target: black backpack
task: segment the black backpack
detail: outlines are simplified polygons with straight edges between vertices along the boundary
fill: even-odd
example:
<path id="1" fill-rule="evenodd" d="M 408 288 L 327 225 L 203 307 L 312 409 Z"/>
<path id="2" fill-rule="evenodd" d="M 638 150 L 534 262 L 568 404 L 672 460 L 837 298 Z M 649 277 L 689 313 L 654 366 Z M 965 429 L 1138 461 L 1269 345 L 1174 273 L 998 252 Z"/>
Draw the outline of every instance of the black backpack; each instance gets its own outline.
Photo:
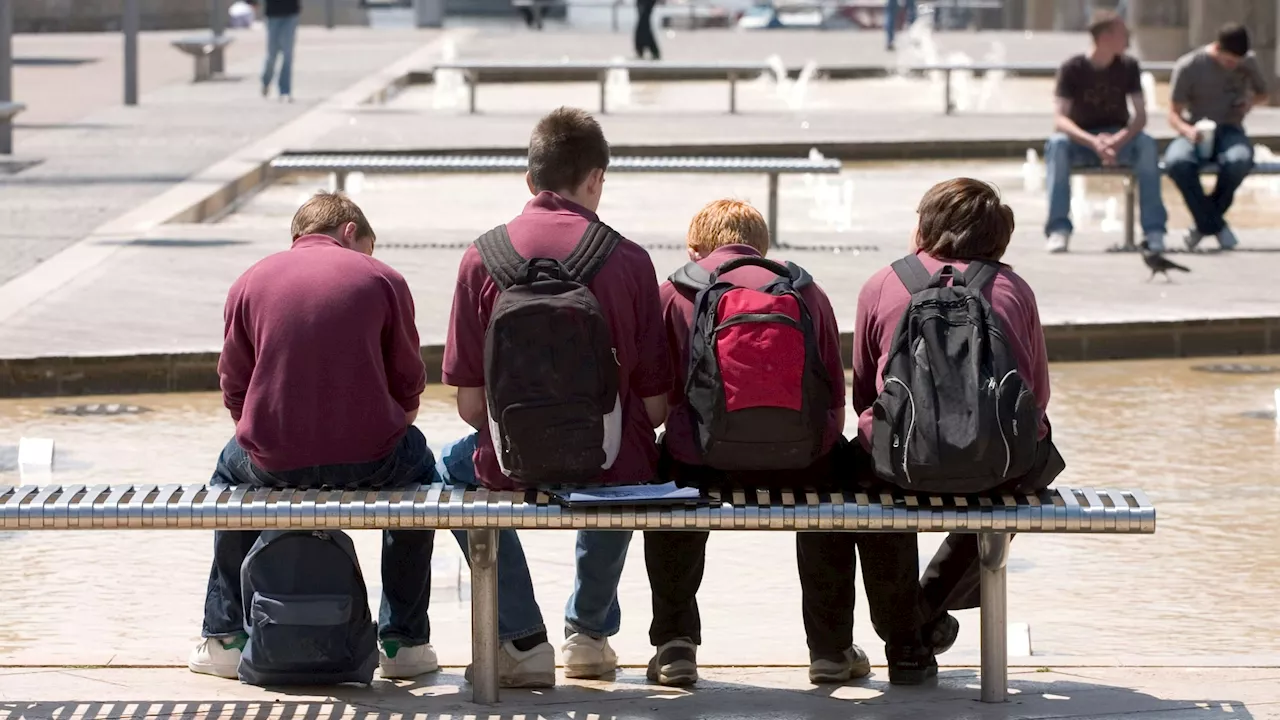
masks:
<path id="1" fill-rule="evenodd" d="M 338 530 L 312 531 L 263 531 L 242 566 L 241 575 L 245 629 L 249 636 L 238 667 L 239 680 L 261 686 L 371 683 L 378 660 L 375 625 L 368 604 L 367 590 L 350 536 Z"/>
<path id="2" fill-rule="evenodd" d="M 821 455 L 832 395 L 831 383 L 821 360 L 811 316 L 799 290 L 813 281 L 808 272 L 790 262 L 784 265 L 757 257 L 742 257 L 727 261 L 711 272 L 691 262 L 669 277 L 675 286 L 696 292 L 689 347 L 689 362 L 685 390 L 696 441 L 705 465 L 720 470 L 771 470 L 808 468 Z M 724 274 L 745 266 L 760 266 L 773 272 L 778 278 L 760 289 L 743 288 L 720 278 Z"/>
<path id="3" fill-rule="evenodd" d="M 494 304 L 486 331 L 484 357 L 485 386 L 489 423 L 497 458 L 503 473 L 524 486 L 577 484 L 593 481 L 614 463 L 621 445 L 622 410 L 619 392 L 619 366 L 608 320 L 588 284 L 606 262 L 622 237 L 604 223 L 593 222 L 565 261 L 546 258 L 524 259 L 514 248 L 504 225 L 477 239 L 476 246 L 489 273 L 501 292 Z"/>
<path id="4" fill-rule="evenodd" d="M 1039 414 L 1034 396 L 1024 384 L 1002 325 L 980 290 L 997 276 L 997 264 L 973 261 L 962 275 L 948 265 L 931 277 L 918 257 L 911 255 L 893 263 L 893 269 L 911 294 L 911 300 L 897 327 L 883 373 L 883 389 L 873 406 L 872 454 L 878 476 L 900 487 L 915 492 L 961 494 L 984 492 L 1025 476 L 1032 468 L 1037 453 Z"/>

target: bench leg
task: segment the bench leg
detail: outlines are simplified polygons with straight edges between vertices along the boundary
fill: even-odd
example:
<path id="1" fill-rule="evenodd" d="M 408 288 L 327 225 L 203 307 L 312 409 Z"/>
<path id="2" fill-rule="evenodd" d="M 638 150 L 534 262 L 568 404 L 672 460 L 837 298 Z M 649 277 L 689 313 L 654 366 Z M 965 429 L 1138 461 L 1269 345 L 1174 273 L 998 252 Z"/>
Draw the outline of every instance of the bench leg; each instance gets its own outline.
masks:
<path id="1" fill-rule="evenodd" d="M 954 108 L 952 96 L 951 69 L 944 70 L 944 92 L 945 114 L 949 115 L 953 114 Z"/>
<path id="2" fill-rule="evenodd" d="M 778 242 L 778 197 L 779 173 L 769 173 L 768 178 L 769 183 L 768 192 L 768 209 L 767 219 L 770 235 L 770 246 L 777 246 Z"/>
<path id="3" fill-rule="evenodd" d="M 1135 177 L 1129 175 L 1125 180 L 1125 230 L 1124 251 L 1136 251 L 1134 224 L 1135 220 L 1135 214 L 1137 183 Z"/>
<path id="4" fill-rule="evenodd" d="M 737 78 L 736 74 L 730 73 L 728 77 L 729 87 L 729 114 L 736 114 L 737 110 L 736 101 L 736 88 Z"/>
<path id="5" fill-rule="evenodd" d="M 986 703 L 999 703 L 1006 701 L 1007 685 L 1007 615 L 1006 566 L 1008 557 L 1010 536 L 1006 533 L 983 533 L 978 535 L 980 566 L 981 678 L 981 700 Z"/>
<path id="6" fill-rule="evenodd" d="M 338 192 L 345 192 L 347 184 L 348 171 L 344 170 L 339 170 L 334 172 L 334 189 Z"/>
<path id="7" fill-rule="evenodd" d="M 600 114 L 607 114 L 607 89 L 608 71 L 602 71 L 599 75 L 599 92 Z"/>
<path id="8" fill-rule="evenodd" d="M 195 59 L 194 82 L 201 82 L 209 80 L 211 76 L 210 57 L 207 55 L 196 55 Z"/>
<path id="9" fill-rule="evenodd" d="M 471 73 L 467 73 L 466 78 L 468 83 L 469 97 L 469 113 L 474 115 L 477 111 L 477 98 L 476 100 L 478 81 L 478 75 Z"/>
<path id="10" fill-rule="evenodd" d="M 498 533 L 493 529 L 468 530 L 468 542 L 471 568 L 472 600 L 472 633 L 473 637 L 472 670 L 473 702 L 480 704 L 496 704 L 499 699 L 499 677 L 498 660 L 500 649 L 498 639 L 498 596 L 497 555 Z"/>

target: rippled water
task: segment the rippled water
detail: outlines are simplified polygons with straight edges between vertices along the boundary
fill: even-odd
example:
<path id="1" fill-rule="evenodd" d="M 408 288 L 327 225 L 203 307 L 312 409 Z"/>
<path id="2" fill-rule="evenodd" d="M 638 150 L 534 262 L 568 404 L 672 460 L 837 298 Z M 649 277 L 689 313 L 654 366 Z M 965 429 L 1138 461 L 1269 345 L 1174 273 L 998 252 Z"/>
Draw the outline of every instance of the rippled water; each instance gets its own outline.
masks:
<path id="1" fill-rule="evenodd" d="M 1213 374 L 1192 370 L 1206 360 L 1056 365 L 1050 414 L 1069 468 L 1061 483 L 1144 488 L 1159 508 L 1156 536 L 1021 536 L 1015 543 L 1010 579 L 1010 621 L 1029 623 L 1035 654 L 1179 656 L 1280 653 L 1280 631 L 1271 599 L 1280 595 L 1280 524 L 1270 506 L 1280 465 L 1280 436 L 1272 420 L 1245 417 L 1244 413 L 1271 410 L 1280 375 Z M 0 535 L 0 664 L 180 663 L 199 629 L 200 606 L 209 558 L 209 533 L 201 531 L 31 533 Z M 232 429 L 216 395 L 198 394 L 97 399 L 0 401 L 0 482 L 16 482 L 16 446 L 20 435 L 56 439 L 56 480 L 63 482 L 201 482 Z M 701 659 L 707 663 L 765 664 L 806 662 L 791 535 L 719 532 L 709 544 L 708 572 L 700 598 L 706 628 Z M 543 532 L 523 534 L 543 613 L 557 636 L 559 613 L 572 585 L 572 533 Z M 455 577 L 437 577 L 432 607 L 433 641 L 449 665 L 468 661 L 469 612 Z M 646 662 L 649 606 L 640 540 L 636 539 L 622 588 L 625 627 L 615 643 L 626 663 Z M 453 414 L 450 391 L 430 388 L 419 423 L 435 448 L 467 429 Z M 50 408 L 101 400 L 148 406 L 149 413 L 114 417 L 51 415 Z M 966 613 L 962 638 L 951 658 L 972 658 L 977 652 L 976 615 Z M 376 569 L 377 535 L 356 532 L 365 571 Z M 876 657 L 877 643 L 860 606 L 857 637 Z M 456 564 L 457 548 L 442 534 L 436 552 Z M 922 535 L 922 555 L 929 555 L 938 538 Z"/>

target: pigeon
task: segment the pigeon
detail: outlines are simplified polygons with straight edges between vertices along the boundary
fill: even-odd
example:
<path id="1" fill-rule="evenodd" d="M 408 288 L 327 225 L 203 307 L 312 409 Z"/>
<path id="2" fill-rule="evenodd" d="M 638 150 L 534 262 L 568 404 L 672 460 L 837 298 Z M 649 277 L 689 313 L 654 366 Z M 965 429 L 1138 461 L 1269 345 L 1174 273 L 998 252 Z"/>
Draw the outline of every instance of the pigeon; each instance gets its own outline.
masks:
<path id="1" fill-rule="evenodd" d="M 1172 282 L 1168 270 L 1175 270 L 1190 273 L 1190 269 L 1167 259 L 1162 253 L 1150 250 L 1145 240 L 1138 244 L 1146 266 L 1151 269 L 1151 274 L 1148 279 L 1148 283 L 1158 274 L 1162 274 L 1168 282 Z"/>

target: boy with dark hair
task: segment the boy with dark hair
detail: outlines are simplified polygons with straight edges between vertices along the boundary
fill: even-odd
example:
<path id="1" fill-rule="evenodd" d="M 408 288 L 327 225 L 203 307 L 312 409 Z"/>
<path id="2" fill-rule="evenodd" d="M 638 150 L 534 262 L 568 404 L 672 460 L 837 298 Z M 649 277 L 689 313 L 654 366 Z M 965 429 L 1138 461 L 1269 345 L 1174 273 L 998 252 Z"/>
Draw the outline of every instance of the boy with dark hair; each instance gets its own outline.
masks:
<path id="1" fill-rule="evenodd" d="M 1232 250 L 1239 241 L 1225 221 L 1236 191 L 1253 168 L 1253 146 L 1243 127 L 1243 120 L 1256 105 L 1265 105 L 1269 99 L 1269 90 L 1256 57 L 1251 51 L 1248 31 L 1241 24 L 1229 23 L 1220 28 L 1216 42 L 1189 52 L 1177 61 L 1172 77 L 1169 122 L 1178 135 L 1170 144 L 1165 155 L 1167 172 L 1181 192 L 1195 223 L 1185 238 L 1188 250 L 1195 250 L 1203 238 L 1215 235 L 1222 250 Z M 1213 194 L 1205 195 L 1200 172 L 1207 163 L 1217 163 L 1219 170 Z"/>
<path id="2" fill-rule="evenodd" d="M 1065 466 L 1052 442 L 1046 411 L 1050 395 L 1047 354 L 1035 296 L 1029 285 L 1008 266 L 1000 263 L 1014 231 L 1014 215 L 993 187 L 976 179 L 959 178 L 934 185 L 923 197 L 918 208 L 919 222 L 910 244 L 912 255 L 905 260 L 918 262 L 926 279 L 947 267 L 978 284 L 980 275 L 968 272 L 975 263 L 989 264 L 990 278 L 979 288 L 1010 348 L 1019 378 L 1033 402 L 1036 444 L 1027 471 L 1004 482 L 999 489 L 1018 494 L 1046 489 Z M 886 370 L 894 350 L 894 338 L 914 295 L 893 265 L 878 272 L 865 284 L 859 295 L 855 333 L 853 407 L 858 413 L 858 439 L 867 450 L 876 449 L 877 404 L 884 395 Z M 976 536 L 952 533 L 937 552 L 921 579 L 921 610 L 925 640 L 937 654 L 949 649 L 956 639 L 959 624 L 948 611 L 977 607 L 979 600 L 978 545 Z M 901 463 L 905 467 L 910 458 L 904 452 Z"/>
<path id="3" fill-rule="evenodd" d="M 597 217 L 610 151 L 598 122 L 580 109 L 560 108 L 538 121 L 530 141 L 526 182 L 533 197 L 519 216 L 482 237 L 464 254 L 458 273 L 443 368 L 443 382 L 458 388 L 458 413 L 477 432 L 441 451 L 445 479 L 499 490 L 568 482 L 597 485 L 646 483 L 654 479 L 657 457 L 653 430 L 664 421 L 671 378 L 654 268 L 646 251 L 603 225 Z M 595 678 L 615 671 L 618 660 L 607 639 L 618 632 L 621 618 L 617 591 L 631 532 L 582 531 L 578 534 L 575 590 L 566 607 L 564 663 L 567 677 Z M 502 677 L 504 685 L 526 659 L 519 642 L 504 645 Z M 540 674 L 546 685 L 554 681 L 554 657 Z M 511 579 L 498 570 L 504 593 Z M 565 396 L 570 385 L 582 392 Z M 518 584 L 527 585 L 527 567 Z"/>
<path id="4" fill-rule="evenodd" d="M 845 383 L 835 314 L 824 291 L 799 267 L 769 262 L 770 234 L 762 214 L 745 202 L 726 199 L 709 204 L 692 219 L 687 238 L 690 263 L 660 287 L 672 367 L 677 368 L 677 382 L 668 396 L 670 408 L 662 443 L 661 474 L 668 480 L 704 487 L 830 487 L 860 470 L 842 434 L 845 421 Z M 803 616 L 811 659 L 809 678 L 813 683 L 840 683 L 870 674 L 869 658 L 853 641 L 855 547 L 860 552 L 873 622 L 886 643 L 891 681 L 899 685 L 923 682 L 917 584 L 918 558 L 913 534 L 797 533 L 796 546 L 803 597 Z M 752 422 L 745 414 L 763 411 L 763 437 L 775 439 L 791 430 L 785 412 L 787 390 L 794 385 L 779 379 L 798 369 L 785 358 L 803 355 L 807 371 L 815 371 L 823 388 L 798 404 L 803 407 L 821 397 L 812 450 L 802 461 L 767 469 L 723 470 L 710 464 L 702 436 L 718 422 L 703 415 L 693 395 L 706 394 L 708 379 L 700 369 L 696 381 L 690 381 L 691 355 L 697 356 L 691 332 L 701 322 L 694 279 L 722 271 L 715 284 L 732 283 L 718 304 L 722 309 L 737 305 L 746 347 L 730 348 L 734 341 L 729 332 L 716 334 L 715 347 L 726 395 L 730 386 L 737 397 L 754 396 L 750 402 L 735 401 L 734 423 L 740 427 Z M 656 650 L 647 670 L 649 680 L 665 685 L 686 686 L 698 681 L 696 658 L 701 626 L 696 597 L 703 575 L 708 532 L 645 532 L 645 555 L 654 603 L 650 639 Z M 785 339 L 787 322 L 753 324 L 749 319 L 764 307 L 750 307 L 752 302 L 772 304 L 775 310 L 794 311 L 812 331 L 812 352 Z M 735 443 L 733 454 L 779 455 L 791 446 L 757 439 L 758 451 Z M 779 280 L 785 272 L 791 288 L 770 296 L 756 288 L 768 288 Z M 725 328 L 731 321 L 717 316 L 715 322 Z M 811 394 L 811 387 L 799 386 L 802 397 Z"/>
<path id="5" fill-rule="evenodd" d="M 1140 218 L 1146 242 L 1155 251 L 1163 251 L 1167 214 L 1161 197 L 1158 149 L 1155 140 L 1143 132 L 1147 119 L 1138 61 L 1125 53 L 1129 44 L 1129 32 L 1123 19 L 1112 11 L 1098 11 L 1089 26 L 1094 45 L 1089 52 L 1073 56 L 1060 65 L 1056 85 L 1055 131 L 1044 146 L 1049 207 L 1045 228 L 1049 253 L 1067 253 L 1073 227 L 1070 215 L 1071 198 L 1070 175 L 1073 167 L 1120 166 L 1133 168 L 1138 183 Z"/>

